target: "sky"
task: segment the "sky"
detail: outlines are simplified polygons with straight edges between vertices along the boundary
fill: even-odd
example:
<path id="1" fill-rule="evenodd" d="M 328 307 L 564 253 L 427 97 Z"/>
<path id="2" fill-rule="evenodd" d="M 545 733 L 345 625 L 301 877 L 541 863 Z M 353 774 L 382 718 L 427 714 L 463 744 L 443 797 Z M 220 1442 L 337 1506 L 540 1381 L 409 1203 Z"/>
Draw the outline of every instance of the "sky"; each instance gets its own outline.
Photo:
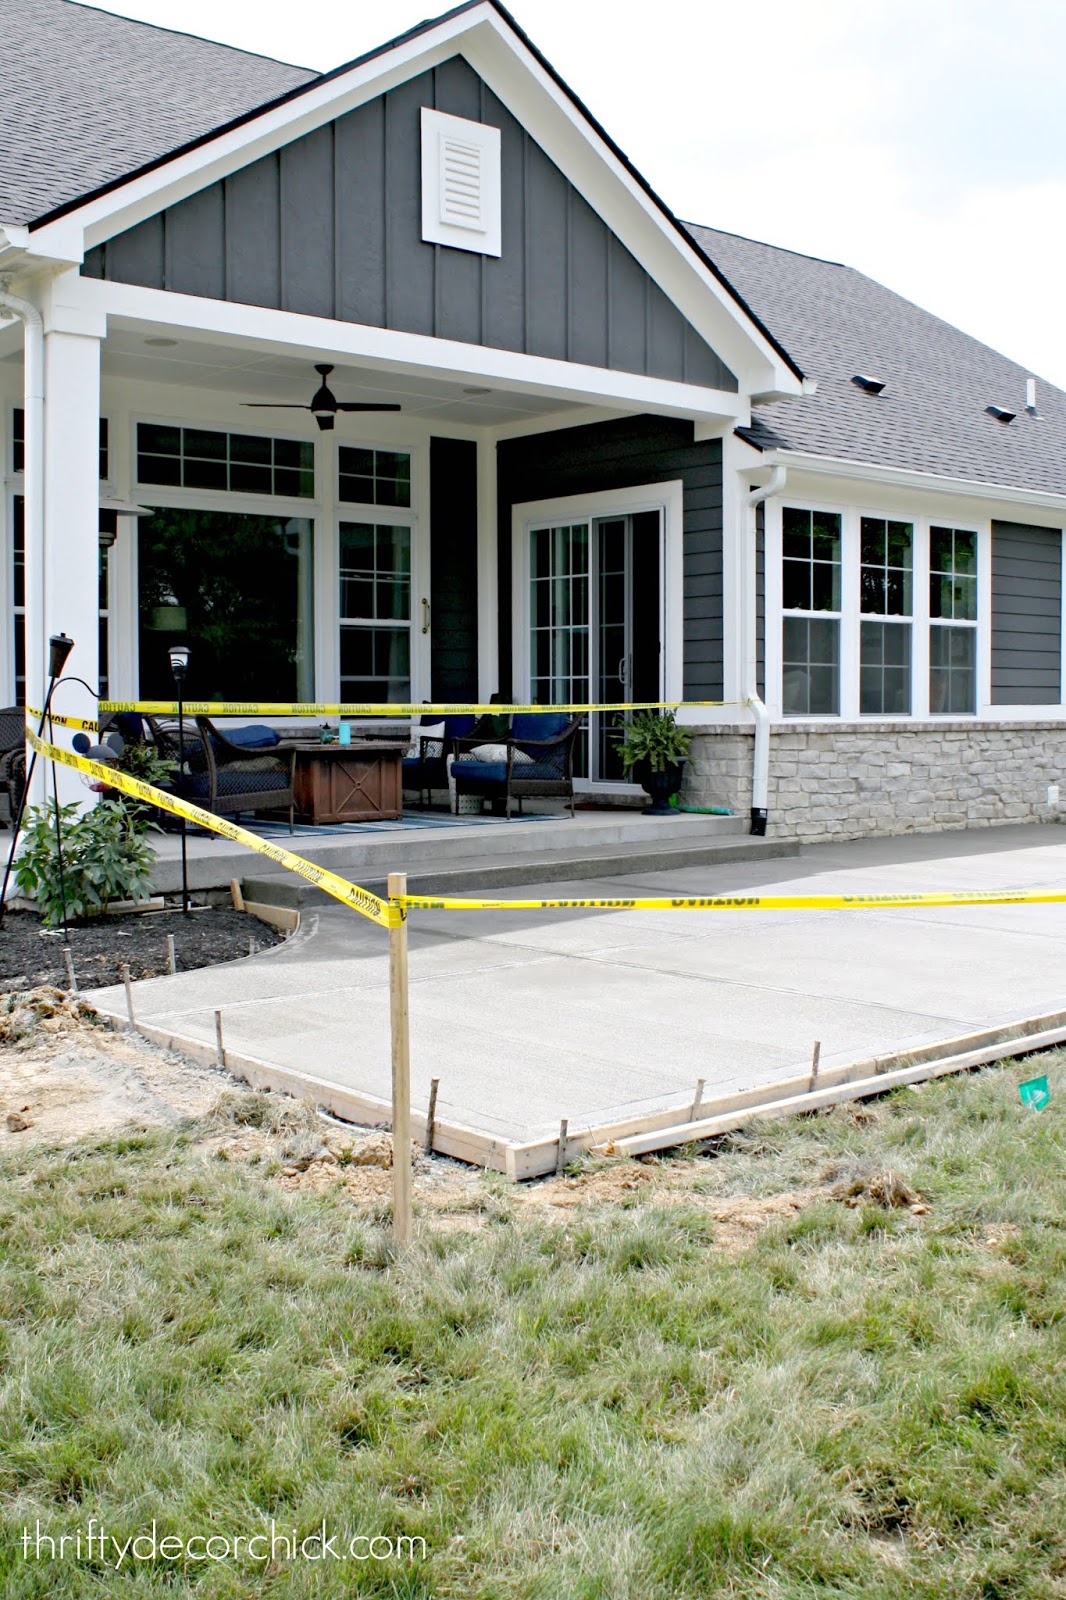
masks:
<path id="1" fill-rule="evenodd" d="M 1066 97 L 1060 83 L 1066 55 L 1066 0 L 672 0 L 510 0 L 516 20 L 678 216 L 856 267 L 1066 389 L 1066 317 L 1063 313 L 1063 258 L 1066 247 Z M 448 7 L 444 0 L 319 0 L 300 6 L 265 0 L 109 0 L 102 8 L 318 69 L 334 67 Z"/>

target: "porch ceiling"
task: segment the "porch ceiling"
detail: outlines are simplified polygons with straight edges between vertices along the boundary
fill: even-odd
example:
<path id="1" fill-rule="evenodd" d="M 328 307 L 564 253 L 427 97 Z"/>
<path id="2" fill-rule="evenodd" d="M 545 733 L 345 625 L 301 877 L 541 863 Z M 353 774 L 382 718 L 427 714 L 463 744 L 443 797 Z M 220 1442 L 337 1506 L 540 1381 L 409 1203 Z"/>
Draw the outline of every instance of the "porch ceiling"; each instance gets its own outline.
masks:
<path id="1" fill-rule="evenodd" d="M 330 357 L 310 350 L 305 357 L 285 356 L 245 347 L 215 345 L 177 335 L 174 329 L 111 328 L 102 349 L 102 376 L 231 395 L 243 400 L 274 402 L 309 399 L 317 382 L 313 362 Z M 568 411 L 579 413 L 585 407 L 553 397 L 507 390 L 495 391 L 472 377 L 468 384 L 420 375 L 374 371 L 335 361 L 329 384 L 339 400 L 399 404 L 406 416 L 445 420 L 469 426 L 499 426 Z M 13 339 L 0 342 L 9 345 L 0 360 L 21 365 L 21 343 Z M 338 417 L 338 433 L 349 419 Z M 153 342 L 163 338 L 174 341 L 163 345 Z"/>

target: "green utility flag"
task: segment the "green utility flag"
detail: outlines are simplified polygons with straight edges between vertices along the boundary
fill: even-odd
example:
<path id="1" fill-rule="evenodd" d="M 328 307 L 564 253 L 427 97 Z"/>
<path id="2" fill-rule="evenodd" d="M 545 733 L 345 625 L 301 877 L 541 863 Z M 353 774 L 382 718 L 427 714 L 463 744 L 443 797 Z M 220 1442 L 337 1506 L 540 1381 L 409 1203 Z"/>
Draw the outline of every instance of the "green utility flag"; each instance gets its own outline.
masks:
<path id="1" fill-rule="evenodd" d="M 1050 1091 L 1047 1076 L 1042 1076 L 1019 1084 L 1019 1092 L 1022 1103 L 1030 1109 L 1037 1111 L 1043 1110 L 1048 1104 L 1050 1100 Z"/>

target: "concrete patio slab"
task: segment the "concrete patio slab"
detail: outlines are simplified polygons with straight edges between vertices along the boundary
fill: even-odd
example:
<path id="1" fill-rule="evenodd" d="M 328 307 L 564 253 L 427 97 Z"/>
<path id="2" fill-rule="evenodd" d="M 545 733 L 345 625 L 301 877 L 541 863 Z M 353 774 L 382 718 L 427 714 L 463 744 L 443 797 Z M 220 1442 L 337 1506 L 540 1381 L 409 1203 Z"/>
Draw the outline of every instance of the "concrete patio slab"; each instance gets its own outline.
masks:
<path id="1" fill-rule="evenodd" d="M 1066 905 L 1037 905 L 857 911 L 602 912 L 598 911 L 414 912 L 410 922 L 412 1092 L 416 1109 L 426 1106 L 431 1076 L 441 1078 L 437 1115 L 518 1144 L 551 1134 L 565 1116 L 574 1130 L 677 1106 L 705 1078 L 706 1097 L 773 1082 L 805 1069 L 817 1038 L 826 1066 L 908 1049 L 1066 1006 Z M 209 1047 L 214 1041 L 214 1011 L 222 1009 L 227 1048 L 385 1101 L 389 1094 L 388 950 L 383 932 L 338 907 L 314 911 L 291 943 L 245 961 L 135 984 L 137 1019 Z M 764 860 L 553 886 L 550 893 L 576 897 L 760 891 L 787 894 L 1066 889 L 1066 829 L 1048 825 L 812 847 L 792 860 Z M 93 995 L 102 1009 L 124 1015 L 124 993 L 116 988 Z"/>

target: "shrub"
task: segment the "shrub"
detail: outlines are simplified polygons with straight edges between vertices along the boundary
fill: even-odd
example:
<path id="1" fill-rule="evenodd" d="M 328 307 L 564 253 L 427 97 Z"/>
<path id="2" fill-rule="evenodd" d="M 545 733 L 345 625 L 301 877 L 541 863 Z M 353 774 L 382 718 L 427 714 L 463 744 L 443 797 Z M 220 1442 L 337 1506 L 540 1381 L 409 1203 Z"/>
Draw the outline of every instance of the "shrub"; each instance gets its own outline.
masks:
<path id="1" fill-rule="evenodd" d="M 61 889 L 55 804 L 34 808 L 27 813 L 23 847 L 15 867 L 15 880 L 20 890 L 35 899 L 45 925 L 56 926 L 62 921 L 64 900 L 68 920 L 100 914 L 111 901 L 146 899 L 150 889 L 153 853 L 147 841 L 147 823 L 121 805 L 103 801 L 82 815 L 76 802 L 59 808 L 64 883 Z"/>

